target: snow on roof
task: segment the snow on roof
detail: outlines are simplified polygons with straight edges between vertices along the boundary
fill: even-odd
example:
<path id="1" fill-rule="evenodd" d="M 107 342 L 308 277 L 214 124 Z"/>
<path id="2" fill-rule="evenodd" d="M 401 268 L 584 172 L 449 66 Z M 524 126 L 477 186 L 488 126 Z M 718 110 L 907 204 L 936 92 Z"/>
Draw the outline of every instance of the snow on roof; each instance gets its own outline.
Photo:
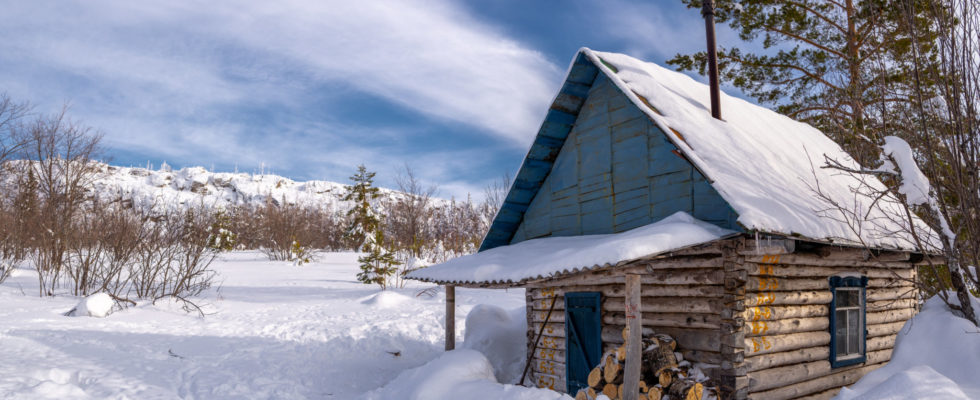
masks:
<path id="1" fill-rule="evenodd" d="M 814 127 L 738 98 L 721 93 L 722 122 L 711 117 L 708 87 L 683 74 L 621 54 L 599 52 L 584 48 L 580 52 L 593 61 L 636 106 L 646 113 L 701 172 L 712 181 L 713 186 L 739 216 L 738 222 L 749 230 L 796 236 L 844 244 L 861 244 L 882 248 L 915 249 L 913 242 L 893 219 L 904 214 L 898 205 L 885 201 L 872 208 L 870 198 L 854 194 L 863 183 L 856 177 L 823 167 L 825 155 L 855 169 L 860 167 L 842 148 Z M 818 187 L 827 197 L 862 214 L 870 208 L 870 212 L 857 230 L 842 220 L 840 213 L 814 191 Z M 867 178 L 864 184 L 876 189 L 884 189 L 876 178 Z"/>
<path id="2" fill-rule="evenodd" d="M 696 219 L 684 212 L 678 212 L 655 223 L 619 233 L 611 234 L 543 238 L 524 241 L 513 245 L 498 247 L 411 272 L 407 278 L 442 283 L 516 283 L 524 281 L 597 268 L 715 240 L 736 233 Z"/>

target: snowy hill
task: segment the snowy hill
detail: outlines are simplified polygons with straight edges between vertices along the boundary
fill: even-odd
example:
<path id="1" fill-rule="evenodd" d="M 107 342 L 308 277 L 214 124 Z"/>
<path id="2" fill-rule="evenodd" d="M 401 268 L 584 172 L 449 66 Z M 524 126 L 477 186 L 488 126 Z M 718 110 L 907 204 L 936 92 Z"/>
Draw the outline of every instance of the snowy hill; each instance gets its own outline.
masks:
<path id="1" fill-rule="evenodd" d="M 101 201 L 121 201 L 125 204 L 144 209 L 152 207 L 158 209 L 184 208 L 193 206 L 224 207 L 235 205 L 260 205 L 269 200 L 278 203 L 282 202 L 329 211 L 344 211 L 350 206 L 342 200 L 348 185 L 334 182 L 313 180 L 300 182 L 276 175 L 262 174 L 211 172 L 202 167 L 190 167 L 173 171 L 165 165 L 157 171 L 144 168 L 122 167 L 100 164 L 101 175 L 94 183 L 92 191 Z M 400 197 L 400 192 L 381 188 L 379 201 L 383 203 Z"/>

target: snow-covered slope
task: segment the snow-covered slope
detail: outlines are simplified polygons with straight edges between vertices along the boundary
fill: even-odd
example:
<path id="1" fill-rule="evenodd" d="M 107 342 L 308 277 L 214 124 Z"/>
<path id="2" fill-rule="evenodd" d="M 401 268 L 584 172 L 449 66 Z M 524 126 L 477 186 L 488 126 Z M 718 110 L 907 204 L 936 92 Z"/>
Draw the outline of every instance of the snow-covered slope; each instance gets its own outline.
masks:
<path id="1" fill-rule="evenodd" d="M 165 166 L 157 170 L 100 164 L 101 175 L 93 185 L 92 192 L 102 201 L 122 201 L 140 208 L 184 208 L 192 206 L 225 207 L 232 205 L 260 205 L 269 200 L 279 203 L 283 202 L 330 211 L 342 211 L 351 206 L 342 200 L 348 185 L 334 182 L 313 180 L 300 182 L 276 175 L 262 174 L 212 172 L 202 167 L 189 167 L 174 171 Z M 394 200 L 401 192 L 385 189 L 380 189 L 380 200 Z"/>

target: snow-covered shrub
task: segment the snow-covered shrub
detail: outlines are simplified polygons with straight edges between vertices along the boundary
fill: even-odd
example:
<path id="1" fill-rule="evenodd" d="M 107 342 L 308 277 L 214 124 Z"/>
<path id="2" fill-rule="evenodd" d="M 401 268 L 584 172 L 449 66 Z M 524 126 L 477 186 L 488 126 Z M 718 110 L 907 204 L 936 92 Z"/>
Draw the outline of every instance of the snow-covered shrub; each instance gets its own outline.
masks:
<path id="1" fill-rule="evenodd" d="M 465 323 L 465 330 L 463 347 L 478 351 L 485 355 L 494 369 L 496 378 L 499 382 L 508 383 L 516 383 L 520 378 L 526 358 L 526 333 L 527 329 L 526 316 L 526 309 L 522 307 L 509 311 L 493 305 L 482 304 L 476 306 L 468 313 Z"/>
<path id="2" fill-rule="evenodd" d="M 88 316 L 101 318 L 105 317 L 111 313 L 115 303 L 111 296 L 105 293 L 96 293 L 82 299 L 68 314 L 71 316 Z"/>
<path id="3" fill-rule="evenodd" d="M 210 235 L 208 239 L 208 246 L 217 251 L 229 251 L 234 250 L 237 242 L 237 234 L 230 230 L 230 219 L 226 213 L 222 211 L 218 211 L 213 217 L 214 221 L 209 228 Z"/>

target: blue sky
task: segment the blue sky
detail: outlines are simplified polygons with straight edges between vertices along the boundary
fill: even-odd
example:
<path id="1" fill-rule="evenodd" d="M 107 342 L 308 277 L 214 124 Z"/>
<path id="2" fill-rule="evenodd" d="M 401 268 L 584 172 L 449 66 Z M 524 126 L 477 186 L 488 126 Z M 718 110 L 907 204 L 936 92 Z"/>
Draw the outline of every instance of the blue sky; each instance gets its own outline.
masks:
<path id="1" fill-rule="evenodd" d="M 517 170 L 574 53 L 580 47 L 624 53 L 660 63 L 679 52 L 693 52 L 704 48 L 703 23 L 697 10 L 685 9 L 679 0 L 632 2 L 616 0 L 505 0 L 464 2 L 451 0 L 246 2 L 173 0 L 168 2 L 0 0 L 0 91 L 35 104 L 38 111 L 52 112 L 68 101 L 73 118 L 102 131 L 113 165 L 171 164 L 176 167 L 199 165 L 219 171 L 269 171 L 298 180 L 317 179 L 345 182 L 360 162 L 378 173 L 378 184 L 394 188 L 394 177 L 407 163 L 425 183 L 438 185 L 441 197 L 482 196 L 483 188 L 494 179 Z M 736 40 L 730 32 L 720 30 L 721 42 Z"/>

